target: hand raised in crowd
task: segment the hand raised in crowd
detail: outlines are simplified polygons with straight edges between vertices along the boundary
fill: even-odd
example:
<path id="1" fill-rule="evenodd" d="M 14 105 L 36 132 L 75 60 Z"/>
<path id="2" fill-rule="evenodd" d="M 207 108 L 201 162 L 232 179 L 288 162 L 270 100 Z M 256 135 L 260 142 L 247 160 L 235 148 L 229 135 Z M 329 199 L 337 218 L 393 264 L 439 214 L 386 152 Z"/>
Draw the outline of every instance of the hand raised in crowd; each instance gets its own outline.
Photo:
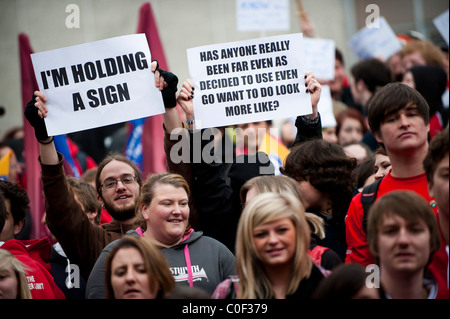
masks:
<path id="1" fill-rule="evenodd" d="M 195 119 L 194 114 L 193 102 L 194 94 L 194 84 L 191 79 L 187 79 L 183 84 L 177 99 L 178 103 L 182 109 L 186 116 L 186 120 L 188 121 L 192 121 Z"/>
<path id="2" fill-rule="evenodd" d="M 176 100 L 176 94 L 178 81 L 178 77 L 173 73 L 160 69 L 157 61 L 152 61 L 151 66 L 151 71 L 155 73 L 155 86 L 161 91 L 165 108 L 171 108 L 175 107 L 177 103 Z"/>
<path id="3" fill-rule="evenodd" d="M 44 120 L 45 117 L 47 117 L 48 109 L 45 103 L 47 100 L 45 94 L 39 91 L 35 91 L 31 100 L 27 104 L 24 113 L 28 121 L 33 127 L 35 131 L 35 135 L 38 141 L 42 142 L 48 140 L 49 136 L 48 136 Z"/>
<path id="4" fill-rule="evenodd" d="M 310 93 L 311 97 L 311 101 L 313 113 L 310 115 L 307 116 L 311 118 L 316 118 L 318 115 L 318 105 L 320 98 L 321 90 L 322 88 L 320 84 L 311 71 L 307 71 L 305 74 L 305 83 L 307 91 L 308 92 Z"/>

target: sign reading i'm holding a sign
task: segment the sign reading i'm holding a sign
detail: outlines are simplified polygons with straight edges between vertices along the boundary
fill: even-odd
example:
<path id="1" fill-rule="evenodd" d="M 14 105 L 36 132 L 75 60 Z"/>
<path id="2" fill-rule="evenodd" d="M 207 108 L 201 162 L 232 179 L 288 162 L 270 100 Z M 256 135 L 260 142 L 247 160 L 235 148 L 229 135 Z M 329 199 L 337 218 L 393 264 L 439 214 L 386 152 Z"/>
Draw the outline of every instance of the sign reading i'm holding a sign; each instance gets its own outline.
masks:
<path id="1" fill-rule="evenodd" d="M 305 64 L 302 34 L 291 34 L 278 36 L 204 46 L 188 49 L 187 53 L 190 75 L 195 87 L 194 110 L 197 128 L 204 128 L 217 127 L 284 118 L 312 113 L 310 96 L 306 93 L 304 77 L 306 71 Z"/>
<path id="2" fill-rule="evenodd" d="M 37 53 L 31 55 L 36 78 L 39 88 L 47 97 L 46 104 L 49 110 L 45 122 L 49 136 L 64 134 L 109 125 L 160 114 L 165 112 L 161 94 L 154 84 L 154 74 L 151 70 L 151 56 L 145 34 L 133 34 L 54 50 Z"/>

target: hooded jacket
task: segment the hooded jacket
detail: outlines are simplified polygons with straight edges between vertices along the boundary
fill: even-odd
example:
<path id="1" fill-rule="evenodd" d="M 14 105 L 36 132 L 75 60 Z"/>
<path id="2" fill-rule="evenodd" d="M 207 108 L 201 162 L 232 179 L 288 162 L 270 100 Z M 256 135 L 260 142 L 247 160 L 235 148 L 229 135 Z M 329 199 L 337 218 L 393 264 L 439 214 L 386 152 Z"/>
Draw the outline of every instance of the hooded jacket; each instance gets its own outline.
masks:
<path id="1" fill-rule="evenodd" d="M 180 243 L 169 248 L 163 247 L 159 247 L 161 251 L 168 263 L 173 276 L 177 285 L 192 286 L 200 288 L 212 295 L 217 285 L 231 275 L 235 275 L 235 257 L 227 247 L 218 241 L 210 237 L 206 236 L 200 231 L 196 232 L 192 230 L 183 239 Z M 87 282 L 86 295 L 87 299 L 105 299 L 105 261 L 109 253 L 118 241 L 114 241 L 103 250 L 96 263 Z M 127 232 L 127 235 L 138 236 L 143 236 L 143 230 L 140 228 Z"/>
<path id="2" fill-rule="evenodd" d="M 50 259 L 51 249 L 50 241 L 46 238 L 41 239 L 25 240 L 20 240 L 12 239 L 8 240 L 1 245 L 0 249 L 4 249 L 10 252 L 21 262 L 25 269 L 28 283 L 33 299 L 65 299 L 65 295 L 57 286 L 51 273 Z"/>

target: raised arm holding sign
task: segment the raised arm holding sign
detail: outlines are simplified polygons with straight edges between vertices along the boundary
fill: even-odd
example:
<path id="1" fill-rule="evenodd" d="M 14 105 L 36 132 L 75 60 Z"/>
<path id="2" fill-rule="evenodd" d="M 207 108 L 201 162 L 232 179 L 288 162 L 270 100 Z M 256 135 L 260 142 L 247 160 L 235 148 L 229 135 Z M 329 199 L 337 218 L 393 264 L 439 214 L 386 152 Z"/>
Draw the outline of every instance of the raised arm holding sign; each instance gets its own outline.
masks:
<path id="1" fill-rule="evenodd" d="M 40 91 L 46 95 L 47 99 L 46 104 L 51 111 L 45 119 L 46 128 L 49 135 L 59 135 L 123 122 L 163 113 L 165 112 L 160 92 L 153 84 L 153 75 L 150 71 L 151 56 L 145 34 L 134 34 L 43 52 L 31 54 L 36 77 Z"/>
<path id="2" fill-rule="evenodd" d="M 54 111 L 46 105 L 47 97 L 43 92 L 35 91 L 32 100 L 26 105 L 25 114 L 27 119 L 34 128 L 39 143 L 41 175 L 47 213 L 46 218 L 48 227 L 58 240 L 69 259 L 80 267 L 81 275 L 87 279 L 92 268 L 104 247 L 112 241 L 121 237 L 130 229 L 135 229 L 141 224 L 134 214 L 142 183 L 142 174 L 136 166 L 122 154 L 113 154 L 106 157 L 98 166 L 98 175 L 96 179 L 97 198 L 112 217 L 112 221 L 99 227 L 89 222 L 83 208 L 74 198 L 73 191 L 69 188 L 63 166 L 64 162 L 63 156 L 56 151 L 52 136 L 47 134 L 46 124 L 43 119 Z M 166 108 L 173 107 L 176 103 L 176 95 L 177 77 L 173 74 L 157 68 L 157 61 L 151 63 L 149 72 L 153 77 L 151 88 L 156 90 L 162 99 Z"/>
<path id="3" fill-rule="evenodd" d="M 303 39 L 301 34 L 292 34 L 288 35 L 271 37 L 192 48 L 187 50 L 190 75 L 198 96 L 194 101 L 194 108 L 197 126 L 199 128 L 217 127 L 283 118 L 311 113 L 311 107 L 310 100 L 304 90 L 305 84 L 303 75 L 306 71 L 303 46 Z"/>

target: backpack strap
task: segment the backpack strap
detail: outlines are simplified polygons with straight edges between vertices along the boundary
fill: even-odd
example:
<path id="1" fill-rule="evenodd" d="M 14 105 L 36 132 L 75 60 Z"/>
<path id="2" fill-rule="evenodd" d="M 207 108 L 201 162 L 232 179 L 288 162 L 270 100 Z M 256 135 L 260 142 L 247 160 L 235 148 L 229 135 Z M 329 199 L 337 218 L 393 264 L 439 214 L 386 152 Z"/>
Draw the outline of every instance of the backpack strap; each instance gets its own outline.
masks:
<path id="1" fill-rule="evenodd" d="M 364 211 L 362 224 L 365 232 L 367 233 L 367 225 L 368 213 L 371 207 L 375 201 L 377 197 L 377 194 L 379 186 L 382 180 L 381 178 L 373 183 L 365 187 L 364 188 L 361 195 L 361 203 L 363 207 L 363 211 Z"/>

